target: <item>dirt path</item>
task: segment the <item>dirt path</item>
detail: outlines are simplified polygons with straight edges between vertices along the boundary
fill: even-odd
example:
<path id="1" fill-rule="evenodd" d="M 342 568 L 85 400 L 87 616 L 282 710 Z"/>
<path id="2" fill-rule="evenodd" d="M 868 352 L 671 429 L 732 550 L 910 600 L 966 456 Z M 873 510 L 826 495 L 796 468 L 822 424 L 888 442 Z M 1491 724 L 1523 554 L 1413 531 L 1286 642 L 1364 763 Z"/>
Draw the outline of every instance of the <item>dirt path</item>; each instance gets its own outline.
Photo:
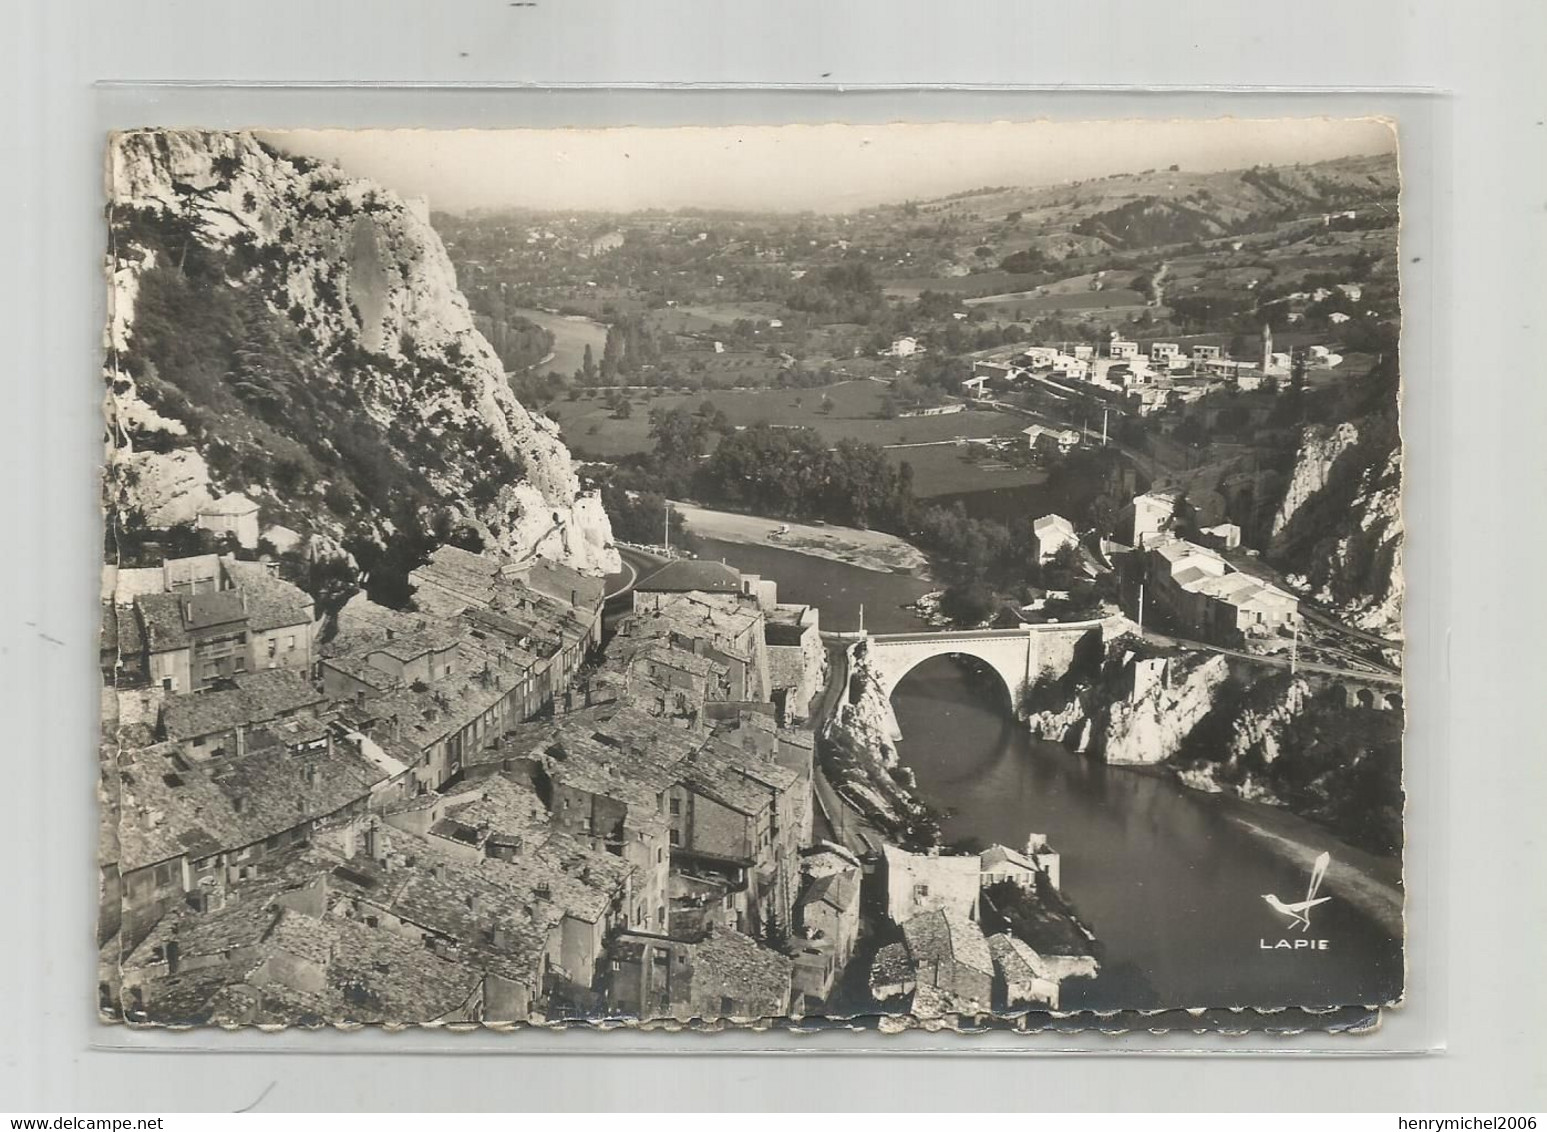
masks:
<path id="1" fill-rule="evenodd" d="M 763 545 L 842 562 L 861 568 L 883 573 L 909 572 L 927 578 L 927 561 L 922 552 L 901 538 L 883 532 L 836 526 L 792 523 L 708 509 L 685 503 L 672 502 L 672 507 L 682 515 L 694 535 L 729 542 Z"/>

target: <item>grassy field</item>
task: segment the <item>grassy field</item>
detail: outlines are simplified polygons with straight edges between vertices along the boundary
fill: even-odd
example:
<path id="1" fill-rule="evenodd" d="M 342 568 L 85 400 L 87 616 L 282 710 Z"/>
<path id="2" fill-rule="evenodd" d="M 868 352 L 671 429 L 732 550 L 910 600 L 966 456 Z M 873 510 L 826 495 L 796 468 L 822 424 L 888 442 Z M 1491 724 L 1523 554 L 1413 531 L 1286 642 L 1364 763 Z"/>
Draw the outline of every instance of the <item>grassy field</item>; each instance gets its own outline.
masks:
<path id="1" fill-rule="evenodd" d="M 729 325 L 739 320 L 765 320 L 784 317 L 787 313 L 780 304 L 768 302 L 755 302 L 740 304 L 721 303 L 688 305 L 652 312 L 652 321 L 667 328 L 678 329 L 671 324 L 673 315 L 683 320 L 683 329 L 695 330 L 702 325 Z"/>
<path id="2" fill-rule="evenodd" d="M 970 461 L 967 446 L 934 445 L 927 447 L 887 449 L 887 458 L 894 463 L 908 462 L 914 470 L 914 493 L 920 498 L 1039 484 L 1047 480 L 1045 469 L 1008 465 L 992 456 Z"/>
<path id="3" fill-rule="evenodd" d="M 634 399 L 629 419 L 619 420 L 601 399 L 560 400 L 549 405 L 547 412 L 561 425 L 567 445 L 588 457 L 605 459 L 650 449 L 648 414 L 653 408 L 684 407 L 693 411 L 707 398 L 725 412 L 732 424 L 746 426 L 762 422 L 815 428 L 830 444 L 847 437 L 882 445 L 916 443 L 966 436 L 984 437 L 1014 434 L 1025 426 L 1025 421 L 1007 414 L 975 410 L 943 416 L 885 419 L 878 417 L 887 386 L 875 381 L 852 381 L 815 389 L 726 391 L 709 394 L 674 394 Z M 964 490 L 956 463 L 959 448 L 943 447 L 896 450 L 916 466 L 916 488 L 923 494 Z M 832 400 L 831 413 L 821 412 L 824 394 Z M 936 472 L 952 486 L 939 486 L 935 481 Z"/>
<path id="4" fill-rule="evenodd" d="M 967 297 L 988 295 L 1025 288 L 1036 280 L 1036 276 L 1010 273 L 998 270 L 958 276 L 911 277 L 883 281 L 882 288 L 887 295 L 916 300 L 923 291 L 932 291 Z"/>
<path id="5" fill-rule="evenodd" d="M 992 295 L 968 300 L 967 305 L 1000 313 L 1024 311 L 1026 317 L 1058 311 L 1078 311 L 1085 312 L 1109 309 L 1143 308 L 1146 298 L 1137 292 L 1122 287 L 1099 291 L 1088 290 L 1040 295 L 1033 293 L 1013 293 Z"/>

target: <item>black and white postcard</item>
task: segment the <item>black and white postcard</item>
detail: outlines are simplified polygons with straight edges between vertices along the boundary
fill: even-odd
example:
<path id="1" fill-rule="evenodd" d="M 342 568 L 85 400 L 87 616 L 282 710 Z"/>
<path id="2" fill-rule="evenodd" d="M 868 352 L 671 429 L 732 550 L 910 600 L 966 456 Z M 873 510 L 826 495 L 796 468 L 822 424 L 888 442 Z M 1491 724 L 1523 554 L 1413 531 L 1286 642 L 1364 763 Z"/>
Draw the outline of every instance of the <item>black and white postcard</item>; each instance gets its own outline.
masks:
<path id="1" fill-rule="evenodd" d="M 1314 1028 L 1351 1016 L 1364 1028 L 1404 995 L 1403 659 L 1397 126 L 1385 119 L 1200 120 L 605 130 L 120 132 L 107 141 L 98 999 L 103 1018 L 147 1026 L 371 1024 L 1073 1026 L 1187 1010 Z"/>

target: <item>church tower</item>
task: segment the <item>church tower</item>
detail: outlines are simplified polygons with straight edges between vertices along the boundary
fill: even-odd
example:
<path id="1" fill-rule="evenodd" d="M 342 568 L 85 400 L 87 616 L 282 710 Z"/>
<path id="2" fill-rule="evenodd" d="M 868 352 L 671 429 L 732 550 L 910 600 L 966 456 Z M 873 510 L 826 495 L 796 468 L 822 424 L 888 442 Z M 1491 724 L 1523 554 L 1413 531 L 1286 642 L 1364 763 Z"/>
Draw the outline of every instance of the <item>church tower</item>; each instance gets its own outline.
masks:
<path id="1" fill-rule="evenodd" d="M 1262 372 L 1265 376 L 1272 365 L 1273 339 L 1271 329 L 1265 322 L 1262 327 Z"/>

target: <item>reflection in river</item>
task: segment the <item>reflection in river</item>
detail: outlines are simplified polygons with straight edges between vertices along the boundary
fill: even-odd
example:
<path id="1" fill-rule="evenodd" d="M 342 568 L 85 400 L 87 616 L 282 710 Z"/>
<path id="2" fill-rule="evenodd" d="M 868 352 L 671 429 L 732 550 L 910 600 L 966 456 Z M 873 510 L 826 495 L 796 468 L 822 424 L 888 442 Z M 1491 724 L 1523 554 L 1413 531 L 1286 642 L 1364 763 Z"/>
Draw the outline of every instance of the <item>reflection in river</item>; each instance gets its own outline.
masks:
<path id="1" fill-rule="evenodd" d="M 1031 738 L 1012 717 L 1006 693 L 995 678 L 951 657 L 923 663 L 900 684 L 893 701 L 903 733 L 900 756 L 915 772 L 926 800 L 950 812 L 945 836 L 1020 846 L 1030 831 L 1047 833 L 1062 856 L 1063 890 L 1104 946 L 1103 973 L 1096 981 L 1066 983 L 1064 1006 L 1069 1009 L 1149 1006 L 1326 1005 L 1387 1001 L 1399 995 L 1402 972 L 1400 944 L 1344 902 L 1335 899 L 1318 909 L 1311 937 L 1329 940 L 1326 951 L 1264 950 L 1261 944 L 1287 937 L 1282 920 L 1261 898 L 1265 892 L 1296 900 L 1308 881 L 1303 871 L 1266 850 L 1252 835 L 1227 820 L 1208 800 L 1161 774 L 1108 766 Z"/>

